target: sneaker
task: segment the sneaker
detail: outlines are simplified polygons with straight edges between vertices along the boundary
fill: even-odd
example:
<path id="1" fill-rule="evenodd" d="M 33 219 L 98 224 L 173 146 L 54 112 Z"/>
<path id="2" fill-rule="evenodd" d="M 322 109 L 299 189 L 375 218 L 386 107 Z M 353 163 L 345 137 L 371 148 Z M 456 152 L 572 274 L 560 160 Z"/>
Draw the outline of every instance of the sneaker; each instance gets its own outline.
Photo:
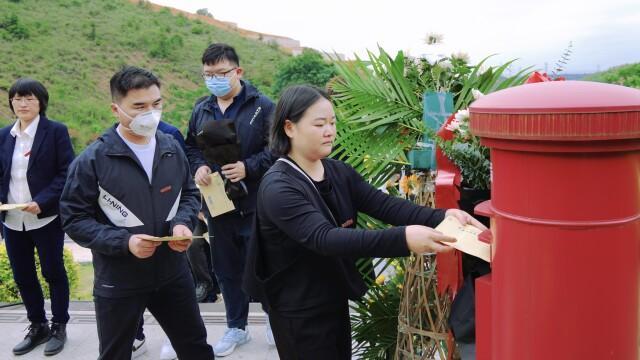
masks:
<path id="1" fill-rule="evenodd" d="M 195 286 L 196 298 L 197 302 L 200 303 L 204 302 L 206 300 L 209 290 L 209 288 L 203 283 L 198 283 L 196 287 Z"/>
<path id="2" fill-rule="evenodd" d="M 229 355 L 234 351 L 237 346 L 247 343 L 251 339 L 248 330 L 244 330 L 237 328 L 228 328 L 225 332 L 224 336 L 218 342 L 214 347 L 214 352 L 217 357 L 223 357 Z"/>
<path id="3" fill-rule="evenodd" d="M 160 356 L 160 360 L 175 360 L 177 359 L 177 355 L 171 344 L 170 340 L 167 337 L 164 342 L 161 349 Z"/>
<path id="4" fill-rule="evenodd" d="M 146 342 L 146 338 L 142 338 L 144 339 L 135 339 L 133 345 L 131 358 L 134 359 L 138 357 L 147 352 Z"/>
<path id="5" fill-rule="evenodd" d="M 271 346 L 275 346 L 275 341 L 269 319 L 268 314 L 266 317 L 266 330 L 265 335 L 267 344 Z"/>

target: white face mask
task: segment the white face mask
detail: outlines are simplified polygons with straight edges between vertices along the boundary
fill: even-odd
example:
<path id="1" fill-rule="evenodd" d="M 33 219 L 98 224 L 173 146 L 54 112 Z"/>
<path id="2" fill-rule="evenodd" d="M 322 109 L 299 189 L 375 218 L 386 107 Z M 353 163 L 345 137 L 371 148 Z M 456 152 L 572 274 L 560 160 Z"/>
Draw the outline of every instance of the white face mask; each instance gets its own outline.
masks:
<path id="1" fill-rule="evenodd" d="M 149 138 L 155 135 L 159 122 L 161 118 L 162 110 L 152 110 L 139 114 L 134 117 L 132 117 L 129 115 L 117 105 L 116 105 L 121 112 L 130 119 L 132 120 L 127 128 L 123 125 L 124 128 L 130 131 L 136 135 Z"/>

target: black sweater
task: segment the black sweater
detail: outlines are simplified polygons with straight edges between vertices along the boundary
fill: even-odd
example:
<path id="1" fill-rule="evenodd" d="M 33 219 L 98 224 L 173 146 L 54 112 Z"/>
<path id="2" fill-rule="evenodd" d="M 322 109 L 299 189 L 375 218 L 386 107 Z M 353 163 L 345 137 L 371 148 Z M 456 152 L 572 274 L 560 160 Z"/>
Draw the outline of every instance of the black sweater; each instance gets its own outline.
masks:
<path id="1" fill-rule="evenodd" d="M 252 296 L 261 300 L 266 307 L 281 312 L 297 312 L 343 302 L 347 299 L 359 299 L 368 289 L 355 265 L 355 259 L 363 257 L 388 257 L 407 256 L 409 252 L 406 242 L 404 225 L 383 230 L 355 229 L 357 214 L 360 211 L 393 225 L 419 224 L 434 227 L 444 219 L 444 211 L 419 206 L 393 196 L 386 195 L 366 182 L 353 168 L 340 161 L 325 159 L 323 163 L 325 171 L 325 178 L 330 184 L 332 194 L 323 194 L 336 200 L 329 207 L 312 182 L 300 169 L 282 161 L 277 161 L 265 175 L 259 189 L 256 222 L 249 248 L 244 284 L 245 290 Z"/>

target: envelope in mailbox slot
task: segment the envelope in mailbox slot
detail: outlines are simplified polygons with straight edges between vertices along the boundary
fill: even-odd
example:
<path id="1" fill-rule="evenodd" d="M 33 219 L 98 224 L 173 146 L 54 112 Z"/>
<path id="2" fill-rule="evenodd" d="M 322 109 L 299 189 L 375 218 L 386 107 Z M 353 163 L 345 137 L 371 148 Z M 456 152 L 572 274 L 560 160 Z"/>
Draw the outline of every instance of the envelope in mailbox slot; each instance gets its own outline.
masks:
<path id="1" fill-rule="evenodd" d="M 434 229 L 448 236 L 454 237 L 457 241 L 454 243 L 443 243 L 446 245 L 451 246 L 469 255 L 475 256 L 488 262 L 491 262 L 491 245 L 478 239 L 478 237 L 484 231 L 471 225 L 463 225 L 454 217 L 445 217 L 445 219 Z"/>

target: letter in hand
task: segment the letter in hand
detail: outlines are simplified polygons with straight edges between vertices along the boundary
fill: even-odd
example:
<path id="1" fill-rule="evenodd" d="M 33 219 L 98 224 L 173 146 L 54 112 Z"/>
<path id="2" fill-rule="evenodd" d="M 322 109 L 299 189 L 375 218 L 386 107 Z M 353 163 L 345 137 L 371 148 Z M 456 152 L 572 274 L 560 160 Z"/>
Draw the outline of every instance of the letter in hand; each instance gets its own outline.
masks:
<path id="1" fill-rule="evenodd" d="M 444 235 L 438 231 L 428 227 L 420 225 L 410 225 L 405 228 L 405 235 L 408 248 L 413 252 L 418 254 L 431 253 L 436 252 L 436 253 L 452 251 L 452 247 L 444 245 L 443 243 L 451 243 L 456 241 L 456 239 L 452 237 Z"/>
<path id="2" fill-rule="evenodd" d="M 466 212 L 459 209 L 448 209 L 445 213 L 445 217 L 451 216 L 456 218 L 463 226 L 468 224 L 478 228 L 483 231 L 488 230 L 483 224 Z"/>
<path id="3" fill-rule="evenodd" d="M 143 259 L 151 257 L 154 253 L 157 246 L 161 245 L 161 242 L 156 242 L 149 240 L 144 239 L 144 237 L 149 237 L 149 235 L 141 234 L 133 234 L 129 239 L 128 246 L 131 253 L 138 258 Z"/>
<path id="4" fill-rule="evenodd" d="M 196 184 L 203 186 L 206 186 L 210 184 L 210 179 L 209 175 L 211 174 L 211 170 L 208 166 L 204 165 L 200 167 L 196 170 L 195 176 L 195 180 Z"/>
<path id="5" fill-rule="evenodd" d="M 188 239 L 186 240 L 179 240 L 169 241 L 168 246 L 173 250 L 178 252 L 182 252 L 186 251 L 191 244 L 193 239 Z M 172 236 L 186 236 L 190 237 L 193 236 L 191 230 L 184 225 L 180 224 L 174 225 Z"/>

